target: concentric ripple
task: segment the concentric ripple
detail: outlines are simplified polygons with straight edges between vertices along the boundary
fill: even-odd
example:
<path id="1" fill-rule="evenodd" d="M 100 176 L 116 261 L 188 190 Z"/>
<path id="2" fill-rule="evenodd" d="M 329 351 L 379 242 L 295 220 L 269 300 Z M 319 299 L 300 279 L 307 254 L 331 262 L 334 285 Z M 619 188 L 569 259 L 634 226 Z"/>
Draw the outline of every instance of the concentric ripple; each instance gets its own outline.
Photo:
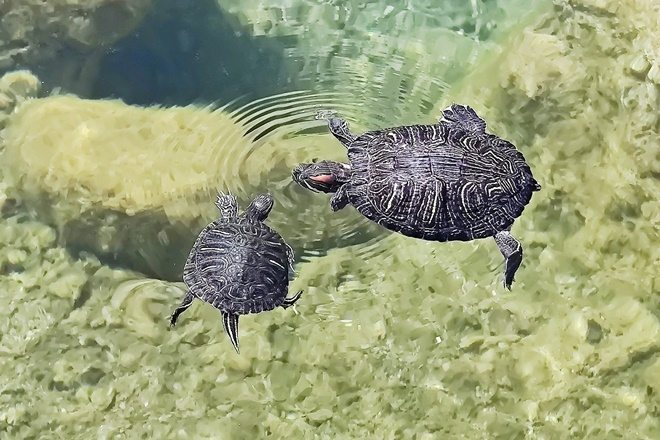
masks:
<path id="1" fill-rule="evenodd" d="M 218 149 L 223 151 L 224 160 L 233 160 L 233 169 L 227 163 L 226 169 L 232 169 L 236 179 L 241 185 L 234 190 L 242 207 L 246 207 L 250 199 L 260 192 L 270 192 L 275 197 L 275 206 L 268 220 L 269 224 L 280 233 L 295 250 L 297 259 L 323 255 L 331 248 L 375 242 L 387 232 L 382 228 L 364 218 L 350 207 L 333 214 L 329 204 L 330 195 L 313 193 L 297 185 L 291 178 L 291 169 L 299 163 L 325 159 L 347 162 L 346 150 L 328 131 L 324 122 L 315 119 L 316 112 L 323 109 L 330 109 L 351 121 L 358 121 L 360 110 L 345 93 L 318 93 L 298 91 L 254 101 L 230 111 L 231 118 L 244 127 L 245 133 L 241 147 L 219 145 Z M 238 153 L 225 156 L 227 147 Z"/>
<path id="2" fill-rule="evenodd" d="M 230 120 L 231 130 L 214 144 L 212 151 L 207 152 L 210 163 L 219 168 L 219 177 L 210 180 L 207 197 L 211 198 L 216 190 L 235 193 L 243 209 L 258 192 L 269 191 L 277 202 L 268 222 L 294 247 L 298 259 L 323 255 L 333 248 L 355 245 L 361 254 L 378 254 L 384 246 L 378 245 L 388 231 L 362 217 L 350 206 L 334 214 L 329 207 L 329 195 L 312 193 L 291 182 L 291 169 L 299 163 L 320 160 L 347 161 L 346 150 L 328 131 L 324 123 L 313 116 L 320 110 L 328 110 L 347 120 L 354 133 L 400 125 L 434 122 L 437 118 L 437 109 L 451 83 L 460 79 L 475 63 L 481 53 L 487 49 L 494 30 L 491 23 L 482 18 L 496 16 L 492 9 L 486 13 L 476 2 L 436 1 L 419 2 L 416 6 L 404 5 L 381 8 L 378 2 L 307 2 L 306 8 L 290 8 L 288 3 L 274 2 L 267 9 L 258 1 L 217 0 L 223 10 L 237 16 L 254 35 L 272 39 L 283 46 L 284 62 L 297 71 L 291 91 L 250 101 L 240 100 L 227 104 L 217 111 Z M 210 202 L 203 220 L 209 220 L 217 215 Z M 497 1 L 487 7 L 500 8 Z"/>
<path id="3" fill-rule="evenodd" d="M 336 54 L 328 58 L 308 58 L 300 78 L 313 89 L 306 91 L 293 91 L 239 105 L 228 105 L 230 116 L 245 130 L 239 145 L 218 146 L 222 168 L 231 172 L 231 182 L 242 206 L 246 206 L 250 198 L 260 191 L 271 192 L 277 202 L 268 222 L 283 235 L 296 252 L 297 259 L 323 255 L 330 249 L 354 245 L 362 256 L 373 256 L 386 251 L 389 247 L 380 245 L 381 239 L 390 232 L 367 220 L 350 206 L 338 212 L 332 212 L 329 205 L 330 195 L 312 193 L 291 181 L 291 169 L 299 163 L 320 160 L 347 161 L 346 150 L 327 130 L 326 123 L 314 117 L 319 110 L 328 110 L 347 120 L 352 131 L 356 133 L 404 124 L 433 123 L 438 117 L 430 113 L 449 86 L 442 78 L 448 67 L 439 62 L 437 77 L 423 72 L 435 72 L 425 64 L 429 58 L 421 56 L 409 57 L 391 50 L 391 44 L 403 45 L 402 50 L 413 48 L 423 51 L 421 41 L 409 38 L 405 44 L 392 39 L 374 43 L 369 55 L 351 56 L 357 49 L 352 39 L 343 40 L 336 48 Z"/>

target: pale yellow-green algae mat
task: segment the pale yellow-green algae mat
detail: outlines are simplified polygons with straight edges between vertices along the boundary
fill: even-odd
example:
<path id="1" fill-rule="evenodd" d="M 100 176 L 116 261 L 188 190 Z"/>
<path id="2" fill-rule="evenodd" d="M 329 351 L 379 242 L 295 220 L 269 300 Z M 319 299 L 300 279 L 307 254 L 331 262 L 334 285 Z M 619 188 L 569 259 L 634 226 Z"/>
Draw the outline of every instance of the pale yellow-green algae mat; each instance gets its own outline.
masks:
<path id="1" fill-rule="evenodd" d="M 244 205 L 257 191 L 270 190 L 279 201 L 283 186 L 290 185 L 290 169 L 311 155 L 340 159 L 343 152 L 328 135 L 313 135 L 288 139 L 284 149 L 274 135 L 258 143 L 258 148 L 244 148 L 253 141 L 249 126 L 224 110 L 191 106 L 170 108 L 129 106 L 118 100 L 90 100 L 68 95 L 23 100 L 8 93 L 7 111 L 12 115 L 0 120 L 6 127 L 3 132 L 4 149 L 0 153 L 0 170 L 4 175 L 4 183 L 15 192 L 15 198 L 36 214 L 40 220 L 57 228 L 60 243 L 117 261 L 148 274 L 172 280 L 180 278 L 184 261 L 198 231 L 218 214 L 212 202 L 217 190 L 236 194 Z M 328 215 L 327 202 L 315 197 L 316 204 L 300 204 L 298 227 L 306 233 L 315 229 L 331 231 L 341 217 Z M 23 72 L 13 72 L 0 79 L 14 88 L 34 78 Z M 289 235 L 293 246 L 300 249 L 310 237 L 299 233 Z M 278 208 L 271 219 L 276 227 L 291 223 Z M 276 182 L 278 187 L 264 185 L 265 181 Z M 295 201 L 287 196 L 281 205 Z M 370 225 L 372 230 L 381 230 L 376 225 Z"/>
<path id="2" fill-rule="evenodd" d="M 502 258 L 492 242 L 428 243 L 390 234 L 379 243 L 379 257 L 365 259 L 358 246 L 330 250 L 327 255 L 298 265 L 299 275 L 291 288 L 306 290 L 297 307 L 240 319 L 241 356 L 235 354 L 222 331 L 218 312 L 203 304 L 193 305 L 172 331 L 166 327 L 166 318 L 183 294 L 181 285 L 146 279 L 137 273 L 105 267 L 91 253 L 72 257 L 58 245 L 57 230 L 18 214 L 0 222 L 0 431 L 10 438 L 375 438 L 382 439 L 417 438 L 629 438 L 652 439 L 660 437 L 660 296 L 659 292 L 660 156 L 658 111 L 660 14 L 655 0 L 563 2 L 503 45 L 501 52 L 484 61 L 445 99 L 469 103 L 486 116 L 491 130 L 512 140 L 522 150 L 543 187 L 512 229 L 525 247 L 525 259 L 511 293 L 501 287 Z M 0 199 L 8 202 L 16 189 L 4 185 Z M 279 227 L 284 237 L 296 225 Z"/>

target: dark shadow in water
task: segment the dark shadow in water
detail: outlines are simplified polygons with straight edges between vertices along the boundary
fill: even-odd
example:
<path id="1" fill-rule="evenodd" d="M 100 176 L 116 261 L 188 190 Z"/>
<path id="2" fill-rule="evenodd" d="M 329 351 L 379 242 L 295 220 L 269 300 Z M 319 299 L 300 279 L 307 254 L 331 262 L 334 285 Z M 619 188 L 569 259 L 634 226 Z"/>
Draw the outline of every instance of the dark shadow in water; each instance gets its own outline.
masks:
<path id="1" fill-rule="evenodd" d="M 293 87 L 296 68 L 285 63 L 284 46 L 271 38 L 252 37 L 247 29 L 221 10 L 214 0 L 158 0 L 149 14 L 133 34 L 120 41 L 106 52 L 100 62 L 99 71 L 90 93 L 91 98 L 117 97 L 130 104 L 145 105 L 153 104 L 174 105 L 185 105 L 194 102 L 208 103 L 215 102 L 225 103 L 242 96 L 252 99 L 285 91 Z"/>

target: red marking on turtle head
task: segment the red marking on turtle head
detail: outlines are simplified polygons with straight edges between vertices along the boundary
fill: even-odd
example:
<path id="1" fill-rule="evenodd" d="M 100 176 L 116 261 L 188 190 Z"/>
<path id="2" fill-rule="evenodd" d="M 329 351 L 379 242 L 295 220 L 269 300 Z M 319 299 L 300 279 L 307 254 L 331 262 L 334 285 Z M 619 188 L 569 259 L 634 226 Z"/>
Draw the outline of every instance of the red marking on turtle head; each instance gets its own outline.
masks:
<path id="1" fill-rule="evenodd" d="M 321 175 L 310 177 L 310 179 L 320 183 L 330 184 L 335 182 L 335 177 L 331 174 L 323 174 L 325 175 Z"/>

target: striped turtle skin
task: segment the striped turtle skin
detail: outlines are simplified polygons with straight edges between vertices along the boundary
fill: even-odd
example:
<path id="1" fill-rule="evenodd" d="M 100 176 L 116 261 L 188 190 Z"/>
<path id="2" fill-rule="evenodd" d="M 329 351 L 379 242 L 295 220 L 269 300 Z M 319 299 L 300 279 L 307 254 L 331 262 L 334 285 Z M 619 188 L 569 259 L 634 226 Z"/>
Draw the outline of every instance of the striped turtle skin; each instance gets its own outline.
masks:
<path id="1" fill-rule="evenodd" d="M 364 216 L 388 229 L 416 238 L 443 242 L 455 240 L 464 241 L 493 237 L 506 260 L 504 285 L 510 288 L 514 275 L 522 260 L 522 247 L 509 231 L 515 219 L 520 216 L 533 193 L 540 188 L 522 154 L 509 142 L 486 132 L 486 123 L 468 106 L 454 104 L 443 111 L 442 117 L 437 124 L 404 126 L 373 131 L 356 136 L 349 131 L 347 122 L 328 113 L 320 113 L 316 118 L 327 119 L 329 130 L 348 150 L 349 164 L 325 161 L 297 166 L 293 171 L 293 179 L 308 190 L 332 193 L 331 206 L 335 212 L 350 203 Z"/>
<path id="2" fill-rule="evenodd" d="M 273 206 L 273 197 L 269 194 L 262 194 L 256 197 L 243 214 L 239 215 L 237 202 L 234 196 L 219 194 L 216 203 L 221 215 L 201 231 L 191 250 L 183 271 L 183 279 L 188 288 L 188 292 L 180 305 L 171 316 L 169 325 L 174 326 L 178 318 L 192 303 L 195 298 L 210 304 L 221 312 L 224 328 L 235 349 L 239 353 L 238 326 L 238 315 L 268 311 L 280 306 L 287 309 L 300 298 L 302 291 L 287 299 L 290 270 L 293 273 L 293 252 L 278 233 L 263 223 Z"/>

